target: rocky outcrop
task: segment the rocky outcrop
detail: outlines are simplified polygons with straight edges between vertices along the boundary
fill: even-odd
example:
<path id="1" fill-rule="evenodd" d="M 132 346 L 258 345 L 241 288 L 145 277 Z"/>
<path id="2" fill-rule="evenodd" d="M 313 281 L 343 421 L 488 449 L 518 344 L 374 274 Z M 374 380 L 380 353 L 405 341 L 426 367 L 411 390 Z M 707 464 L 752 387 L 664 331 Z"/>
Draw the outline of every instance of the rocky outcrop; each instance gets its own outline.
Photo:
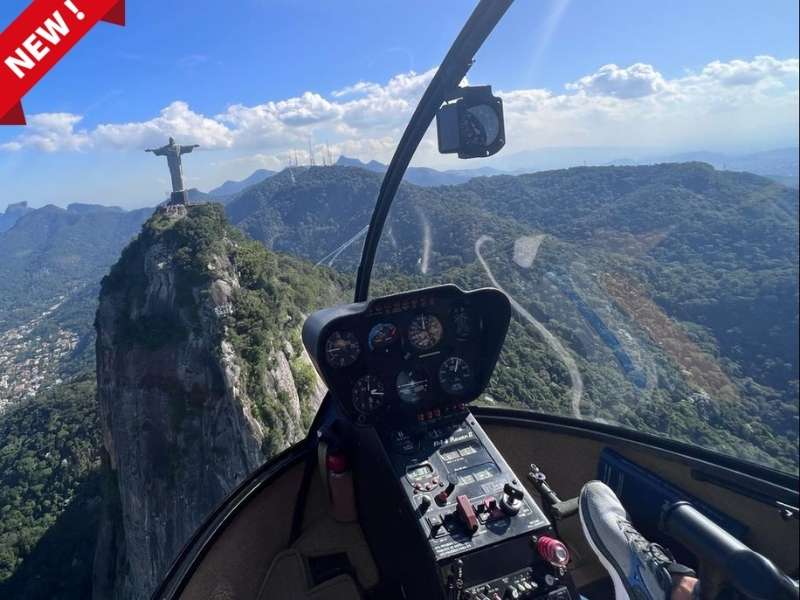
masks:
<path id="1" fill-rule="evenodd" d="M 217 503 L 271 453 L 304 436 L 303 408 L 289 363 L 298 359 L 291 344 L 272 342 L 263 365 L 242 355 L 243 337 L 236 333 L 237 303 L 246 301 L 245 293 L 265 295 L 261 290 L 244 289 L 236 263 L 243 241 L 232 238 L 220 210 L 211 205 L 170 213 L 156 213 L 104 281 L 96 320 L 98 401 L 108 465 L 115 483 L 97 550 L 95 570 L 95 598 L 148 598 L 182 545 Z M 272 332 L 271 340 L 281 340 L 289 329 Z M 274 422 L 279 420 L 283 427 L 277 442 Z M 281 317 L 268 322 L 284 323 L 289 320 Z"/>

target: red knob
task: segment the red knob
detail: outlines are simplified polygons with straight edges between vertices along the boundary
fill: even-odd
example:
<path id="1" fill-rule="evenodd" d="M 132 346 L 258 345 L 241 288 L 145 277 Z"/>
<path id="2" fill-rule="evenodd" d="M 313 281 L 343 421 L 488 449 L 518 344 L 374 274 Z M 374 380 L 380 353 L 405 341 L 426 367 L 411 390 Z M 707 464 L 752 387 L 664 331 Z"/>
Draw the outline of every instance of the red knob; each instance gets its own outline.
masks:
<path id="1" fill-rule="evenodd" d="M 348 464 L 346 456 L 344 454 L 332 453 L 326 457 L 326 464 L 329 471 L 339 474 L 348 470 Z"/>
<path id="2" fill-rule="evenodd" d="M 540 555 L 549 563 L 557 567 L 565 567 L 568 563 L 570 559 L 570 555 L 566 546 L 560 541 L 547 536 L 540 536 L 537 542 L 537 549 Z"/>

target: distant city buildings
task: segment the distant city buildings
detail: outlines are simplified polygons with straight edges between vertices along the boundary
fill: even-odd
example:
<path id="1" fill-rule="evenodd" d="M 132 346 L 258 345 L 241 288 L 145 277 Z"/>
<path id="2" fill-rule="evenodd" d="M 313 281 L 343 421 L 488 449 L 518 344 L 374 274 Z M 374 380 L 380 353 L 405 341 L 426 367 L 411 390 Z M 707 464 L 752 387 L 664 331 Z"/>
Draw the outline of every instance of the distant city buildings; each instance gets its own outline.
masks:
<path id="1" fill-rule="evenodd" d="M 76 349 L 79 340 L 78 336 L 73 332 L 59 328 L 55 333 L 45 337 L 32 335 L 38 326 L 62 304 L 63 296 L 57 304 L 51 307 L 29 322 L 0 334 L 0 413 L 13 403 L 35 395 L 39 390 L 60 383 L 57 375 L 60 363 Z"/>

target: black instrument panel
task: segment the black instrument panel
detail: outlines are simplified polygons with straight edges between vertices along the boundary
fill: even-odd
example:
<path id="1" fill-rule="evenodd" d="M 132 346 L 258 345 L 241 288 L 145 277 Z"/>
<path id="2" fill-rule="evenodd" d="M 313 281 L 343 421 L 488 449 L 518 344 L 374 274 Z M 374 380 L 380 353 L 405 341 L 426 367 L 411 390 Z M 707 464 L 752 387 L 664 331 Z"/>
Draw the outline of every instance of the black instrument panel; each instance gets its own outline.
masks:
<path id="1" fill-rule="evenodd" d="M 358 423 L 376 423 L 388 418 L 399 421 L 418 418 L 420 414 L 433 416 L 476 399 L 483 391 L 493 370 L 508 326 L 510 307 L 507 297 L 500 291 L 489 288 L 466 292 L 453 285 L 444 285 L 375 299 L 368 302 L 343 305 L 319 311 L 310 316 L 303 327 L 303 341 L 323 379 L 349 416 Z"/>

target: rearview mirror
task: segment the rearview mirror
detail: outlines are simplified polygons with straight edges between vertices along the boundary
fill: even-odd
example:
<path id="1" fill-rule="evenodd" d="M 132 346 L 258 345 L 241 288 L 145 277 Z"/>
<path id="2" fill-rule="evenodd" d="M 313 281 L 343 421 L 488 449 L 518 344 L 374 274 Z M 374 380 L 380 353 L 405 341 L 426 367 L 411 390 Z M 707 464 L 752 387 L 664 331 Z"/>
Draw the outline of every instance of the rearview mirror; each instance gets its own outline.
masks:
<path id="1" fill-rule="evenodd" d="M 442 106 L 437 113 L 437 132 L 439 152 L 443 154 L 457 153 L 459 158 L 464 159 L 495 155 L 505 145 L 505 135 L 502 100 L 492 95 L 491 86 L 458 87 L 457 95 Z"/>

